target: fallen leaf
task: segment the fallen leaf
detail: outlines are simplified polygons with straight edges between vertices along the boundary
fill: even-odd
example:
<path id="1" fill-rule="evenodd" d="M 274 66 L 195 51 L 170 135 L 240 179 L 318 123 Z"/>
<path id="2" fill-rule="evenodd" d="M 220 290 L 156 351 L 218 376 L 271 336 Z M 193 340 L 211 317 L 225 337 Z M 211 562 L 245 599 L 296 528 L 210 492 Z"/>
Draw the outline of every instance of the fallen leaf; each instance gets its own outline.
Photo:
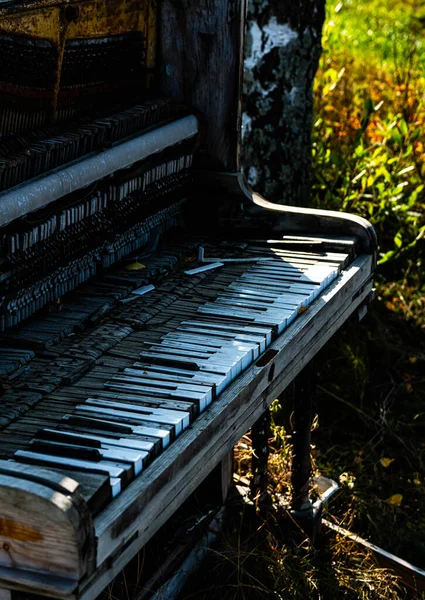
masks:
<path id="1" fill-rule="evenodd" d="M 406 390 L 408 393 L 412 393 L 413 389 L 413 387 L 411 383 L 408 383 L 406 386 Z"/>
<path id="2" fill-rule="evenodd" d="M 125 269 L 129 271 L 136 271 L 141 270 L 145 268 L 145 265 L 137 261 L 134 262 L 126 266 Z"/>
<path id="3" fill-rule="evenodd" d="M 413 356 L 409 356 L 409 361 L 411 364 L 415 364 L 417 360 L 417 357 Z"/>
<path id="4" fill-rule="evenodd" d="M 388 468 L 392 463 L 396 459 L 392 458 L 384 457 L 380 459 L 380 463 L 384 468 Z"/>
<path id="5" fill-rule="evenodd" d="M 400 506 L 402 502 L 403 498 L 403 495 L 401 494 L 393 494 L 387 501 L 388 503 L 395 506 Z"/>

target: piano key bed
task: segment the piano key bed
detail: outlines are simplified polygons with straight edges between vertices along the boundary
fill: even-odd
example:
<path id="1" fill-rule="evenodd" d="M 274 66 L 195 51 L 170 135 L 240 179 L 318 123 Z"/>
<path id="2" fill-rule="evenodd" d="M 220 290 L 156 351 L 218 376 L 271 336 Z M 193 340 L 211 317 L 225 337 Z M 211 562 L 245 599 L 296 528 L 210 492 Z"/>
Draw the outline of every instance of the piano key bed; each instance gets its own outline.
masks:
<path id="1" fill-rule="evenodd" d="M 183 236 L 149 257 L 117 267 L 99 280 L 92 281 L 64 302 L 65 309 L 28 323 L 21 334 L 11 332 L 2 344 L 14 347 L 11 355 L 0 353 L 0 370 L 5 376 L 1 420 L 0 507 L 12 522 L 15 516 L 10 489 L 19 495 L 30 486 L 45 521 L 42 529 L 57 528 L 58 538 L 46 535 L 41 554 L 31 558 L 19 555 L 19 542 L 10 546 L 0 568 L 0 580 L 12 588 L 14 569 L 36 572 L 41 590 L 56 597 L 93 598 L 150 538 L 231 449 L 267 407 L 371 292 L 372 255 L 354 255 L 355 240 L 297 237 L 272 241 L 216 242 L 194 238 L 188 240 Z M 80 333 L 65 327 L 63 335 L 54 334 L 56 324 L 66 322 L 66 307 L 84 299 L 105 300 L 104 294 L 111 300 L 100 324 Z M 21 514 L 23 521 L 30 530 L 39 515 Z M 52 499 L 53 491 L 71 503 L 67 509 Z M 48 562 L 56 578 L 40 574 Z"/>

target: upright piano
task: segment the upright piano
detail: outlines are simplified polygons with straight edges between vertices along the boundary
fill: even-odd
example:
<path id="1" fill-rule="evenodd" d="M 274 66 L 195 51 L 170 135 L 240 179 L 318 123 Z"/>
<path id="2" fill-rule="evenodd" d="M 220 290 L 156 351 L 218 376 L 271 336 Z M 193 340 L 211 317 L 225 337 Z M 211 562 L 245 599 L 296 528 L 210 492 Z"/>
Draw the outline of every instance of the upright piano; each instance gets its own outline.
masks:
<path id="1" fill-rule="evenodd" d="M 250 189 L 240 170 L 241 83 L 245 11 L 244 0 L 27 0 L 0 0 L 0 539 L 0 598 L 36 597 L 94 599 L 173 514 L 340 327 L 370 297 L 377 247 L 375 232 L 368 222 L 353 215 L 272 204 Z M 309 498 L 304 494 L 298 507 L 302 511 Z"/>

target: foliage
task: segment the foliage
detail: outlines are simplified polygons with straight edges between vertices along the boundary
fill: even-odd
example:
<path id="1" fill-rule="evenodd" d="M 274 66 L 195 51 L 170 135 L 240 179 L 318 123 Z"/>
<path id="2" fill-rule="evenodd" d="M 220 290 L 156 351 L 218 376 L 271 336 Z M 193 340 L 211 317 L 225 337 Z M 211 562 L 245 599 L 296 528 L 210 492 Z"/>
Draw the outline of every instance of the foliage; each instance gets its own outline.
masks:
<path id="1" fill-rule="evenodd" d="M 423 93 L 425 82 L 425 44 L 422 40 L 418 8 L 406 11 L 406 2 L 378 0 L 371 2 L 348 1 L 329 4 L 329 17 L 324 29 L 322 59 L 315 90 L 316 110 L 313 145 L 313 159 L 315 175 L 313 202 L 318 206 L 356 213 L 370 220 L 376 228 L 380 242 L 380 264 L 402 257 L 404 265 L 392 265 L 403 269 L 408 260 L 412 274 L 421 268 L 421 262 L 416 247 L 425 234 L 425 100 Z"/>

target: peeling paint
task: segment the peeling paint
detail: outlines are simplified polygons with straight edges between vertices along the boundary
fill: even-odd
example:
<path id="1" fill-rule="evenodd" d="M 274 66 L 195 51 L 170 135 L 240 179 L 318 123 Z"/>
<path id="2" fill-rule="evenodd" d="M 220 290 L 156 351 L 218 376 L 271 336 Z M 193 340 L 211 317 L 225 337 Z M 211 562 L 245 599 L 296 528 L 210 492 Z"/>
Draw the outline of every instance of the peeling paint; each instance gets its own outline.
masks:
<path id="1" fill-rule="evenodd" d="M 258 174 L 257 170 L 254 166 L 250 166 L 248 172 L 248 177 L 247 175 L 248 182 L 251 186 L 255 186 L 257 184 L 258 180 Z"/>
<path id="2" fill-rule="evenodd" d="M 263 29 L 263 34 L 267 40 L 264 46 L 264 54 L 268 53 L 273 47 L 285 47 L 298 37 L 297 32 L 292 29 L 288 24 L 284 24 L 278 23 L 276 17 L 272 17 L 267 25 Z"/>
<path id="3" fill-rule="evenodd" d="M 242 117 L 242 140 L 247 133 L 251 132 L 252 126 L 251 128 L 252 121 L 250 116 L 245 112 L 243 112 Z"/>
<path id="4" fill-rule="evenodd" d="M 298 34 L 287 25 L 278 23 L 276 17 L 272 17 L 267 25 L 261 29 L 255 21 L 251 22 L 247 32 L 250 37 L 250 47 L 251 51 L 250 55 L 245 58 L 245 69 L 253 69 L 263 60 L 264 56 L 270 53 L 273 48 L 278 47 L 285 47 L 298 37 Z"/>
<path id="5" fill-rule="evenodd" d="M 288 94 L 288 99 L 290 100 L 291 104 L 295 104 L 296 102 L 299 91 L 300 90 L 296 87 L 298 86 L 293 86 Z"/>

